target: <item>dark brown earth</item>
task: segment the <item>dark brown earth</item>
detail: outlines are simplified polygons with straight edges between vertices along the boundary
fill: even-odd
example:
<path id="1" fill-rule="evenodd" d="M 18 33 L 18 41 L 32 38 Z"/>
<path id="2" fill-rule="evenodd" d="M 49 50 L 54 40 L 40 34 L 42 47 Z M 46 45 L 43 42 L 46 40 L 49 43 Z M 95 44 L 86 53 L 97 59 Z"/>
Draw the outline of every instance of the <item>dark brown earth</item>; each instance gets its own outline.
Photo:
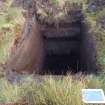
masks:
<path id="1" fill-rule="evenodd" d="M 40 73 L 42 69 L 42 65 L 44 52 L 43 49 L 44 49 L 43 45 L 43 41 L 40 31 L 39 25 L 38 25 L 36 20 L 35 19 L 34 14 L 32 14 L 32 11 L 28 11 L 28 15 L 25 23 L 24 30 L 22 37 L 20 41 L 17 49 L 15 54 L 12 56 L 8 62 L 7 67 L 7 69 L 19 72 L 26 71 L 30 73 Z"/>
<path id="2" fill-rule="evenodd" d="M 97 73 L 96 58 L 95 44 L 93 39 L 89 33 L 88 30 L 87 24 L 84 24 L 84 19 L 81 10 L 76 10 L 72 13 L 72 17 L 77 17 L 72 21 L 69 15 L 65 21 L 62 21 L 57 24 L 49 24 L 45 22 L 45 23 L 40 22 L 34 8 L 33 9 L 34 3 L 32 0 L 24 2 L 25 1 L 21 0 L 19 1 L 14 1 L 13 5 L 18 6 L 20 3 L 25 9 L 29 10 L 27 11 L 32 10 L 30 13 L 32 14 L 32 16 L 27 19 L 24 32 L 22 36 L 22 40 L 14 56 L 8 63 L 8 69 L 11 70 L 19 72 L 24 71 L 40 73 L 41 74 L 45 69 L 49 70 L 44 73 L 49 72 L 55 74 L 66 74 L 67 72 L 71 72 L 76 73 L 81 71 L 85 73 Z M 34 11 L 34 13 L 37 18 L 37 22 L 32 20 L 34 17 L 33 18 L 33 13 L 32 11 Z M 31 23 L 30 33 L 28 35 L 28 31 L 27 31 L 30 26 L 30 22 L 28 21 L 31 21 L 32 25 Z M 44 68 L 42 69 L 41 69 L 43 64 L 44 64 Z M 38 29 L 38 23 L 40 27 Z M 45 54 L 45 59 L 43 59 L 43 58 Z M 29 12 L 28 16 L 30 16 Z"/>

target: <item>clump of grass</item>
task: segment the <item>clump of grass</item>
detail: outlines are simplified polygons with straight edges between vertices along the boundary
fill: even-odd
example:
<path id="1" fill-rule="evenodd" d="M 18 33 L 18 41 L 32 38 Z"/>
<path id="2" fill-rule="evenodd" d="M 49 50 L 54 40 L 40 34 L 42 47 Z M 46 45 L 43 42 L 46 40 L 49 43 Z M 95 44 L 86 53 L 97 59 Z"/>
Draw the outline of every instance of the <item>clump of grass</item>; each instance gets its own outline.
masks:
<path id="1" fill-rule="evenodd" d="M 49 77 L 42 77 L 43 83 L 38 80 L 37 82 L 33 76 L 26 76 L 19 82 L 21 83 L 15 84 L 16 85 L 11 84 L 4 79 L 0 79 L 0 98 L 0 102 L 5 103 L 13 103 L 26 104 L 31 105 L 29 104 L 36 105 L 85 105 L 82 101 L 81 94 L 81 90 L 84 88 L 99 88 L 96 86 L 100 85 L 100 84 L 97 79 L 93 79 L 89 80 L 90 77 L 86 77 L 89 79 L 83 79 L 79 80 L 79 81 L 75 79 L 71 76 L 64 77 L 59 79 L 53 79 L 55 78 L 51 76 Z M 92 83 L 97 83 L 97 85 L 95 84 Z"/>
<path id="2" fill-rule="evenodd" d="M 44 84 L 40 87 L 40 89 L 37 94 L 39 95 L 37 96 L 38 95 L 34 95 L 34 97 L 35 101 L 36 99 L 35 104 L 41 105 L 39 104 L 44 105 L 49 105 L 47 104 L 54 105 L 67 105 L 71 104 L 76 105 L 80 105 L 82 104 L 81 97 L 81 89 L 84 88 L 85 88 L 85 86 L 83 82 L 81 81 L 82 82 L 75 81 L 77 80 L 73 81 L 72 78 L 73 77 L 66 77 L 63 79 L 59 80 L 55 80 L 50 77 L 51 78 L 46 79 Z"/>
<path id="3" fill-rule="evenodd" d="M 36 2 L 36 10 L 38 11 L 36 11 L 39 17 L 38 17 L 40 21 L 42 21 L 46 22 L 50 24 L 51 23 L 56 23 L 62 20 L 65 20 L 68 16 L 69 14 L 71 17 L 71 21 L 75 20 L 74 19 L 72 15 L 72 12 L 80 9 L 81 7 L 81 0 L 74 0 L 76 1 L 72 0 L 61 0 L 63 1 L 59 0 L 48 0 L 46 3 L 46 1 L 44 2 L 43 0 L 34 1 Z"/>

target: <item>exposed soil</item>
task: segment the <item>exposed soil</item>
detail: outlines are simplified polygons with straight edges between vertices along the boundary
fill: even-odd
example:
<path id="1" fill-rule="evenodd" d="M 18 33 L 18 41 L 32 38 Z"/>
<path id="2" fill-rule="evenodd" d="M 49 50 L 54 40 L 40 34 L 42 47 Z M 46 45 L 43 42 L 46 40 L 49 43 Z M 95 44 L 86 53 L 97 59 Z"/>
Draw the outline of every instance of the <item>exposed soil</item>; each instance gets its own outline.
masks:
<path id="1" fill-rule="evenodd" d="M 58 39 L 56 38 L 51 40 L 50 37 L 48 40 L 53 42 L 53 40 L 55 44 L 50 45 L 50 50 L 48 48 L 48 45 L 46 49 L 48 49 L 47 51 L 46 59 L 45 64 L 45 71 L 47 68 L 48 72 L 47 70 L 48 74 L 49 72 L 53 74 L 67 74 L 68 72 L 71 73 L 75 73 L 82 72 L 87 74 L 88 73 L 97 73 L 98 69 L 98 67 L 96 65 L 96 55 L 95 42 L 91 35 L 89 34 L 88 30 L 88 26 L 85 24 L 81 22 L 76 25 L 80 27 L 80 33 L 74 32 L 78 35 L 74 35 L 75 37 L 72 36 L 71 39 L 69 36 L 68 39 L 64 39 L 62 42 L 62 39 L 58 38 Z M 59 41 L 61 41 L 61 45 L 60 47 Z M 67 42 L 67 41 L 70 43 L 64 43 L 64 41 Z M 58 44 L 58 51 L 56 47 L 57 47 Z M 55 47 L 55 51 L 51 50 L 54 49 Z M 71 42 L 75 42 L 75 43 L 71 43 Z M 75 44 L 76 42 L 78 44 Z M 72 33 L 67 33 L 70 34 Z M 53 48 L 51 49 L 51 47 Z M 65 46 L 67 47 L 64 47 Z"/>
<path id="2" fill-rule="evenodd" d="M 44 40 L 45 54 L 46 54 L 45 61 L 45 66 L 43 69 L 45 70 L 45 74 L 49 72 L 49 73 L 56 74 L 67 74 L 68 72 L 75 73 L 83 71 L 81 72 L 85 73 L 95 73 L 97 72 L 96 59 L 96 55 L 95 44 L 93 39 L 90 34 L 89 34 L 87 25 L 82 22 L 83 21 L 81 16 L 81 11 L 77 12 L 78 10 L 74 12 L 72 16 L 74 16 L 78 17 L 77 20 L 71 21 L 71 23 L 67 26 L 63 25 L 59 26 L 58 25 L 57 23 L 56 26 L 47 23 L 47 25 L 46 24 L 46 22 L 44 23 L 40 22 L 40 27 L 42 34 L 42 36 Z M 64 22 L 64 24 L 66 20 L 68 20 L 70 23 L 70 18 L 66 18 Z M 42 24 L 43 24 L 47 26 L 45 26 L 44 28 L 46 29 L 43 30 Z M 72 28 L 68 30 L 65 30 L 69 28 Z M 56 29 L 52 31 L 51 31 L 52 29 Z M 62 21 L 58 22 L 61 23 L 61 22 Z M 73 30 L 76 29 L 78 29 L 77 30 Z M 44 30 L 46 32 L 43 32 Z M 39 19 L 38 22 L 40 21 Z M 61 31 L 64 30 L 63 32 Z M 35 47 L 34 45 L 33 48 Z M 68 23 L 67 21 L 66 23 Z M 79 29 L 79 32 L 78 30 Z"/>

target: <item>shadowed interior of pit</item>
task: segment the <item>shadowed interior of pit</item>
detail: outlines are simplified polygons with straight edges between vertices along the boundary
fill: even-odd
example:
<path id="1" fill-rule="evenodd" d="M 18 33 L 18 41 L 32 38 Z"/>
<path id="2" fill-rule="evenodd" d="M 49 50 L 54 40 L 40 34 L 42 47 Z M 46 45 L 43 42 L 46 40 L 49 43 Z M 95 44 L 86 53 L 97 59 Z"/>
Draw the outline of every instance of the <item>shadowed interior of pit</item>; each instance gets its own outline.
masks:
<path id="1" fill-rule="evenodd" d="M 46 58 L 45 61 L 45 66 L 44 64 L 45 68 L 43 69 L 47 70 L 44 72 L 49 74 L 50 73 L 56 75 L 66 75 L 68 73 L 74 73 L 72 74 L 79 72 L 81 68 L 81 57 L 80 59 L 81 55 L 80 53 L 81 51 L 80 52 L 81 48 L 80 50 L 81 43 L 81 39 L 82 41 L 81 35 L 77 35 L 80 37 L 75 37 L 70 39 L 69 41 L 77 42 L 77 43 L 73 48 L 75 49 L 71 49 L 71 52 L 67 54 L 47 54 L 45 58 Z M 60 40 L 59 38 L 58 40 Z M 66 50 L 65 48 L 64 50 Z"/>
<path id="2" fill-rule="evenodd" d="M 72 53 L 67 54 L 63 54 L 59 55 L 55 54 L 50 54 L 52 55 L 47 54 L 46 56 L 44 68 L 46 71 L 45 70 L 46 75 L 48 73 L 56 75 L 66 75 L 68 73 L 72 73 L 74 74 L 80 72 L 88 74 L 93 73 L 97 74 L 96 58 L 96 54 L 95 45 L 94 41 L 90 34 L 88 32 L 88 27 L 84 24 L 80 24 L 81 30 L 81 31 L 76 39 L 76 41 L 78 41 L 77 47 L 78 48 L 73 51 L 70 52 Z M 75 39 L 75 38 L 73 39 L 74 41 Z"/>
<path id="3" fill-rule="evenodd" d="M 64 75 L 68 72 L 75 73 L 77 73 L 79 70 L 79 58 L 78 54 L 73 54 L 69 55 L 54 55 L 48 56 L 46 63 L 46 68 L 47 72 L 52 74 L 59 75 L 61 74 Z"/>

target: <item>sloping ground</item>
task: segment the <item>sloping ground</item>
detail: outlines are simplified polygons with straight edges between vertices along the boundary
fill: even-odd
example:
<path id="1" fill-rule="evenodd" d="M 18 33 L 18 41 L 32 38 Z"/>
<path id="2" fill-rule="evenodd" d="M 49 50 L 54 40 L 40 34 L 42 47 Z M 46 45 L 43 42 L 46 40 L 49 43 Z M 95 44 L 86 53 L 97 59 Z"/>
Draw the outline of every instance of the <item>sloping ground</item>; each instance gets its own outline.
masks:
<path id="1" fill-rule="evenodd" d="M 88 0 L 90 1 L 85 1 L 83 7 L 83 9 L 85 17 L 85 22 L 89 27 L 89 32 L 94 39 L 95 40 L 96 48 L 97 55 L 96 56 L 97 60 L 97 64 L 100 68 L 101 70 L 105 70 L 105 1 L 103 0 Z"/>

